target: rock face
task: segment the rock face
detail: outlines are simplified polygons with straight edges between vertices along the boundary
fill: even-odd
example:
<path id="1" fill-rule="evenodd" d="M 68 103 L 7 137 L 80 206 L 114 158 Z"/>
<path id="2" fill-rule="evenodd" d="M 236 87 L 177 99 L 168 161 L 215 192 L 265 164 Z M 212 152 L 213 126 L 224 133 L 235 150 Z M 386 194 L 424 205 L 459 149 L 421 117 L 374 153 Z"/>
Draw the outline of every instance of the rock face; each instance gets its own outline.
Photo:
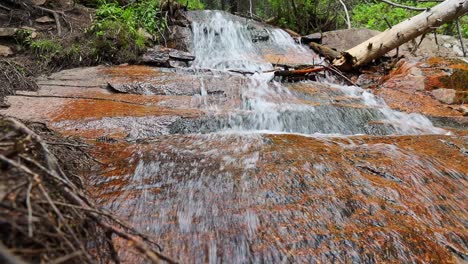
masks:
<path id="1" fill-rule="evenodd" d="M 455 103 L 456 94 L 456 90 L 452 89 L 447 89 L 441 88 L 432 91 L 432 94 L 435 98 L 443 103 L 447 104 L 451 104 Z"/>
<path id="2" fill-rule="evenodd" d="M 6 46 L 0 45 L 0 57 L 6 57 L 10 56 L 14 54 L 13 50 L 10 47 Z"/>
<path id="3" fill-rule="evenodd" d="M 167 44 L 168 47 L 188 52 L 190 49 L 192 45 L 191 41 L 190 41 L 192 37 L 191 36 L 192 33 L 190 29 L 190 25 L 182 26 L 175 25 L 170 27 L 170 31 Z"/>
<path id="4" fill-rule="evenodd" d="M 153 48 L 147 50 L 145 54 L 142 57 L 142 62 L 149 65 L 167 67 L 188 67 L 190 62 L 196 58 L 188 52 L 186 52 L 157 45 Z M 179 62 L 178 64 L 175 62 Z"/>
<path id="5" fill-rule="evenodd" d="M 318 137 L 288 134 L 237 134 L 209 133 L 219 130 L 223 115 L 230 114 L 251 96 L 245 89 L 249 81 L 243 76 L 228 74 L 220 75 L 204 72 L 193 75 L 188 70 L 160 69 L 145 66 L 120 66 L 74 69 L 60 72 L 39 80 L 40 90 L 34 93 L 24 92 L 7 98 L 12 107 L 0 110 L 0 114 L 46 123 L 49 128 L 65 135 L 79 136 L 90 144 L 93 156 L 101 165 L 83 173 L 88 176 L 89 190 L 101 204 L 141 229 L 159 238 L 158 242 L 164 247 L 164 253 L 182 262 L 227 259 L 243 259 L 247 262 L 278 262 L 286 257 L 293 262 L 309 262 L 319 259 L 326 261 L 332 258 L 351 259 L 356 262 L 404 262 L 409 259 L 439 262 L 458 259 L 445 245 L 450 245 L 460 252 L 467 251 L 464 242 L 464 208 L 462 202 L 466 184 L 466 152 L 468 142 L 459 136 L 430 135 L 424 136 L 386 136 Z M 366 133 L 380 134 L 386 131 L 385 125 L 373 121 L 377 112 L 364 106 L 356 96 L 329 85 L 308 82 L 288 85 L 289 95 L 277 99 L 286 105 L 306 102 L 315 111 L 294 113 L 294 108 L 284 112 L 292 129 L 294 120 L 305 120 L 301 125 L 317 124 L 318 131 L 332 131 L 355 122 L 356 129 L 368 126 Z M 127 263 L 141 262 L 135 255 L 123 252 L 122 256 Z M 145 84 L 159 90 L 142 92 L 135 84 Z M 333 115 L 343 115 L 343 124 L 325 118 Z M 250 119 L 247 111 L 238 121 L 248 123 Z M 124 94 L 106 88 L 109 82 Z"/>
<path id="6" fill-rule="evenodd" d="M 447 125 L 448 122 L 458 127 L 468 127 L 468 120 L 465 109 L 468 102 L 468 65 L 464 60 L 458 59 L 447 59 L 435 57 L 420 61 L 414 60 L 401 60 L 389 75 L 382 77 L 378 77 L 381 84 L 377 86 L 376 92 L 379 96 L 383 97 L 389 106 L 395 109 L 410 112 L 418 112 L 430 116 L 436 123 L 445 120 L 439 124 Z"/>
<path id="7" fill-rule="evenodd" d="M 0 37 L 13 37 L 17 31 L 19 29 L 15 28 L 0 28 Z"/>
<path id="8" fill-rule="evenodd" d="M 342 29 L 344 30 L 339 30 L 326 32 L 322 33 L 322 39 L 321 44 L 329 46 L 337 50 L 342 51 L 349 49 L 376 35 L 381 32 L 367 29 Z"/>
<path id="9" fill-rule="evenodd" d="M 323 263 L 334 262 L 367 263 L 456 263 L 468 251 L 466 233 L 467 139 L 467 127 L 440 129 L 416 111 L 435 117 L 465 118 L 462 114 L 433 98 L 432 91 L 439 89 L 464 90 L 453 84 L 463 76 L 453 74 L 465 64 L 445 64 L 441 61 L 403 61 L 390 75 L 382 78 L 374 91 L 384 97 L 392 108 L 400 108 L 408 113 L 392 111 L 368 91 L 358 87 L 309 81 L 286 84 L 272 81 L 272 72 L 248 76 L 216 68 L 158 68 L 140 65 L 83 68 L 66 70 L 37 80 L 41 89 L 36 92 L 22 92 L 8 97 L 9 109 L 0 109 L 0 114 L 44 123 L 55 132 L 80 138 L 89 145 L 90 155 L 100 163 L 85 172 L 87 188 L 100 204 L 157 240 L 164 249 L 163 253 L 182 263 L 228 262 L 255 263 Z M 248 52 L 231 54 L 241 66 L 253 61 L 288 61 L 299 63 L 313 58 L 281 48 L 291 44 L 291 39 L 270 33 L 269 39 L 252 42 Z M 156 46 L 146 58 L 159 66 L 176 62 L 187 63 L 193 56 Z M 144 263 L 123 245 L 119 253 L 123 263 Z M 198 33 L 211 30 L 210 40 L 216 40 L 222 33 L 205 22 Z M 242 50 L 228 40 L 226 46 L 218 46 L 226 57 L 226 47 Z M 210 59 L 215 49 L 195 58 Z M 207 17 L 206 12 L 196 12 L 201 20 Z M 251 40 L 252 35 L 246 32 L 241 40 Z M 272 45 L 273 37 L 282 45 Z M 451 81 L 450 88 L 440 85 Z"/>

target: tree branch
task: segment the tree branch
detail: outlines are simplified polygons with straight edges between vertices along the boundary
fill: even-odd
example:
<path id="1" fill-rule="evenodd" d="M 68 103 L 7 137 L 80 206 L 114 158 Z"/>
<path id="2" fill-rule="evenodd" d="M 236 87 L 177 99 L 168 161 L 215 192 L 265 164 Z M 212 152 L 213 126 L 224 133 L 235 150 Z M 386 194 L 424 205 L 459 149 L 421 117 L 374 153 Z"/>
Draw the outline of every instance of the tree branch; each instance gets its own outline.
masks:
<path id="1" fill-rule="evenodd" d="M 392 2 L 388 0 L 380 0 L 380 1 L 396 7 L 403 8 L 408 10 L 417 11 L 425 11 L 429 8 L 423 8 L 407 6 Z"/>
<path id="2" fill-rule="evenodd" d="M 456 19 L 456 25 L 458 33 L 458 37 L 461 45 L 461 47 L 463 54 L 464 58 L 466 55 L 466 51 L 465 49 L 463 40 L 460 26 L 459 19 Z"/>
<path id="3" fill-rule="evenodd" d="M 346 22 L 349 30 L 350 28 L 351 30 L 351 25 L 349 13 L 347 8 L 344 2 L 342 1 L 344 0 L 339 0 L 342 5 L 345 12 L 346 18 Z"/>

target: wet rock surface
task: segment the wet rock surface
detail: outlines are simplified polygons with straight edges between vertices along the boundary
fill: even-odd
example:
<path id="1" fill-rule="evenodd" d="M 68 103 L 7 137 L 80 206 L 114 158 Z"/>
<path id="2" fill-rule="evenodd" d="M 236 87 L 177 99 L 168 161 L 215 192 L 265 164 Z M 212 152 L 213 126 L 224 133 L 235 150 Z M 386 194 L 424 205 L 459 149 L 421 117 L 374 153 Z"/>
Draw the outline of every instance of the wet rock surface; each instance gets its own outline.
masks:
<path id="1" fill-rule="evenodd" d="M 159 45 L 147 50 L 142 57 L 142 62 L 149 65 L 165 67 L 177 67 L 175 66 L 184 67 L 188 67 L 191 61 L 195 60 L 194 56 L 187 52 L 182 51 L 174 49 L 163 47 Z M 175 64 L 178 62 L 180 64 Z"/>
<path id="2" fill-rule="evenodd" d="M 466 90 L 454 84 L 463 75 L 452 75 L 464 65 L 456 63 L 449 67 L 440 61 L 413 62 L 405 61 L 373 90 L 343 85 L 333 77 L 319 76 L 316 82 L 308 81 L 284 84 L 272 80 L 273 73 L 256 73 L 248 76 L 217 68 L 161 68 L 139 65 L 104 66 L 66 70 L 38 80 L 40 88 L 37 92 L 20 92 L 7 98 L 10 108 L 0 110 L 0 114 L 43 123 L 65 136 L 77 136 L 89 145 L 90 154 L 99 164 L 83 172 L 88 190 L 102 205 L 156 239 L 163 248 L 163 253 L 181 262 L 300 263 L 352 262 L 361 263 L 405 263 L 412 262 L 453 263 L 467 259 L 466 204 L 468 136 L 465 115 L 432 97 L 432 92 L 438 89 Z M 236 66 L 264 65 L 277 60 L 308 64 L 316 58 L 299 48 L 295 49 L 278 34 L 268 30 L 269 40 L 255 42 L 263 48 L 251 48 L 259 54 L 243 54 L 252 64 L 228 64 Z M 123 246 L 119 254 L 125 263 L 138 263 L 142 260 Z M 427 118 L 416 113 L 422 113 L 451 129 L 434 127 Z M 444 86 L 437 83 L 432 70 L 439 73 Z M 387 103 L 375 96 L 371 92 L 381 95 Z M 274 43 L 284 43 L 282 51 Z M 213 29 L 208 36 L 217 37 Z"/>
<path id="3" fill-rule="evenodd" d="M 453 250 L 462 255 L 466 251 L 464 225 L 466 214 L 463 204 L 467 170 L 465 165 L 466 157 L 459 149 L 468 147 L 466 139 L 446 136 L 390 137 L 313 138 L 296 135 L 254 135 L 207 135 L 165 136 L 135 145 L 124 144 L 114 145 L 100 144 L 97 150 L 104 172 L 98 171 L 91 179 L 93 193 L 104 205 L 130 220 L 142 229 L 155 234 L 166 253 L 183 262 L 198 260 L 242 260 L 248 262 L 278 262 L 286 258 L 292 262 L 328 261 L 332 259 L 352 259 L 357 262 L 379 263 L 384 261 L 403 263 L 410 261 L 455 262 L 461 259 Z"/>
<path id="4" fill-rule="evenodd" d="M 140 66 L 118 66 L 85 68 L 61 72 L 39 81 L 41 88 L 37 93 L 25 92 L 7 99 L 13 105 L 0 113 L 42 122 L 65 135 L 78 135 L 91 144 L 93 156 L 101 165 L 85 173 L 89 190 L 101 204 L 156 238 L 166 254 L 182 262 L 235 259 L 250 262 L 276 262 L 286 259 L 293 262 L 327 261 L 331 259 L 351 259 L 357 262 L 402 262 L 424 260 L 435 262 L 455 261 L 461 257 L 452 252 L 466 252 L 464 225 L 466 213 L 463 204 L 466 181 L 466 151 L 468 144 L 466 136 L 386 136 L 322 137 L 285 134 L 231 133 L 213 133 L 229 126 L 255 127 L 254 115 L 246 108 L 245 113 L 234 117 L 229 113 L 241 104 L 242 100 L 254 96 L 242 88 L 249 83 L 244 76 L 208 73 L 195 75 L 191 72 Z M 362 133 L 381 135 L 395 132 L 391 125 L 378 123 L 383 113 L 362 103 L 360 96 L 337 86 L 311 82 L 288 84 L 288 96 L 273 86 L 272 100 L 309 105 L 306 109 L 287 109 L 278 117 L 294 131 L 305 129 L 310 133 Z M 127 84 L 138 82 L 152 83 L 156 87 L 170 87 L 186 92 L 177 94 L 117 93 L 106 87 L 111 82 Z M 121 256 L 129 263 L 137 262 L 139 258 L 124 250 Z M 343 120 L 329 118 L 340 115 Z M 293 128 L 299 124 L 307 126 Z"/>
<path id="5" fill-rule="evenodd" d="M 383 98 L 390 107 L 403 111 L 423 113 L 428 116 L 439 125 L 466 129 L 468 126 L 468 118 L 466 113 L 468 90 L 468 71 L 467 63 L 460 59 L 445 59 L 437 57 L 420 60 L 401 60 L 389 75 L 383 77 L 379 77 L 381 84 L 377 86 L 376 93 Z"/>

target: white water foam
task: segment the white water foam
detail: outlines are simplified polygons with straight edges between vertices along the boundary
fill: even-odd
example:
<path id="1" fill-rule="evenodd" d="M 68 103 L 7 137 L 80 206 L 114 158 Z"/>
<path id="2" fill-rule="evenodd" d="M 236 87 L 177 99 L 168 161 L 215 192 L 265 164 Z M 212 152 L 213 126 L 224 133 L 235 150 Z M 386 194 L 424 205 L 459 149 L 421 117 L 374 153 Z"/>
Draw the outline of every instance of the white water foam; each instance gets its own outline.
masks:
<path id="1" fill-rule="evenodd" d="M 372 129 L 361 129 L 369 122 L 379 122 L 392 128 L 380 134 L 436 134 L 447 133 L 442 129 L 434 127 L 429 119 L 419 114 L 409 114 L 395 111 L 388 107 L 382 99 L 378 98 L 371 93 L 359 87 L 337 84 L 333 77 L 321 80 L 333 88 L 337 88 L 346 96 L 351 96 L 359 98 L 361 104 L 369 109 L 348 114 L 346 110 L 330 107 L 319 107 L 301 102 L 281 83 L 273 81 L 273 65 L 265 60 L 261 55 L 261 45 L 266 45 L 277 50 L 290 50 L 302 56 L 310 56 L 312 64 L 313 54 L 302 46 L 297 44 L 287 33 L 280 29 L 265 27 L 256 30 L 263 34 L 267 34 L 268 38 L 261 43 L 253 42 L 252 37 L 252 26 L 248 23 L 241 23 L 223 12 L 211 11 L 206 11 L 207 22 L 193 22 L 192 26 L 193 34 L 193 52 L 197 58 L 192 65 L 196 69 L 210 69 L 218 71 L 229 71 L 254 72 L 255 74 L 248 76 L 241 93 L 241 103 L 239 107 L 231 112 L 223 130 L 244 131 L 263 131 L 311 134 L 323 133 L 336 134 L 367 134 Z M 206 93 L 203 88 L 201 97 L 206 97 Z M 311 118 L 304 118 L 307 114 Z"/>

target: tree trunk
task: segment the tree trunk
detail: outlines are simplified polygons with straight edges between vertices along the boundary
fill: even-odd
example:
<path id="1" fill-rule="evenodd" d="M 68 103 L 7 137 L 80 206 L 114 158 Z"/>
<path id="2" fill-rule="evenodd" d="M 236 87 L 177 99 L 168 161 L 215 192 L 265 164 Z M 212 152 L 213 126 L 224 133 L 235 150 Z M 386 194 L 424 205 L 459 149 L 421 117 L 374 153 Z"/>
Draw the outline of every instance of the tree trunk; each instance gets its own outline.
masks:
<path id="1" fill-rule="evenodd" d="M 468 0 L 446 0 L 440 4 L 394 26 L 354 47 L 342 53 L 341 56 L 333 61 L 333 65 L 343 70 L 348 70 L 362 66 L 407 42 L 421 35 L 426 33 L 443 24 L 462 16 L 468 12 Z"/>

